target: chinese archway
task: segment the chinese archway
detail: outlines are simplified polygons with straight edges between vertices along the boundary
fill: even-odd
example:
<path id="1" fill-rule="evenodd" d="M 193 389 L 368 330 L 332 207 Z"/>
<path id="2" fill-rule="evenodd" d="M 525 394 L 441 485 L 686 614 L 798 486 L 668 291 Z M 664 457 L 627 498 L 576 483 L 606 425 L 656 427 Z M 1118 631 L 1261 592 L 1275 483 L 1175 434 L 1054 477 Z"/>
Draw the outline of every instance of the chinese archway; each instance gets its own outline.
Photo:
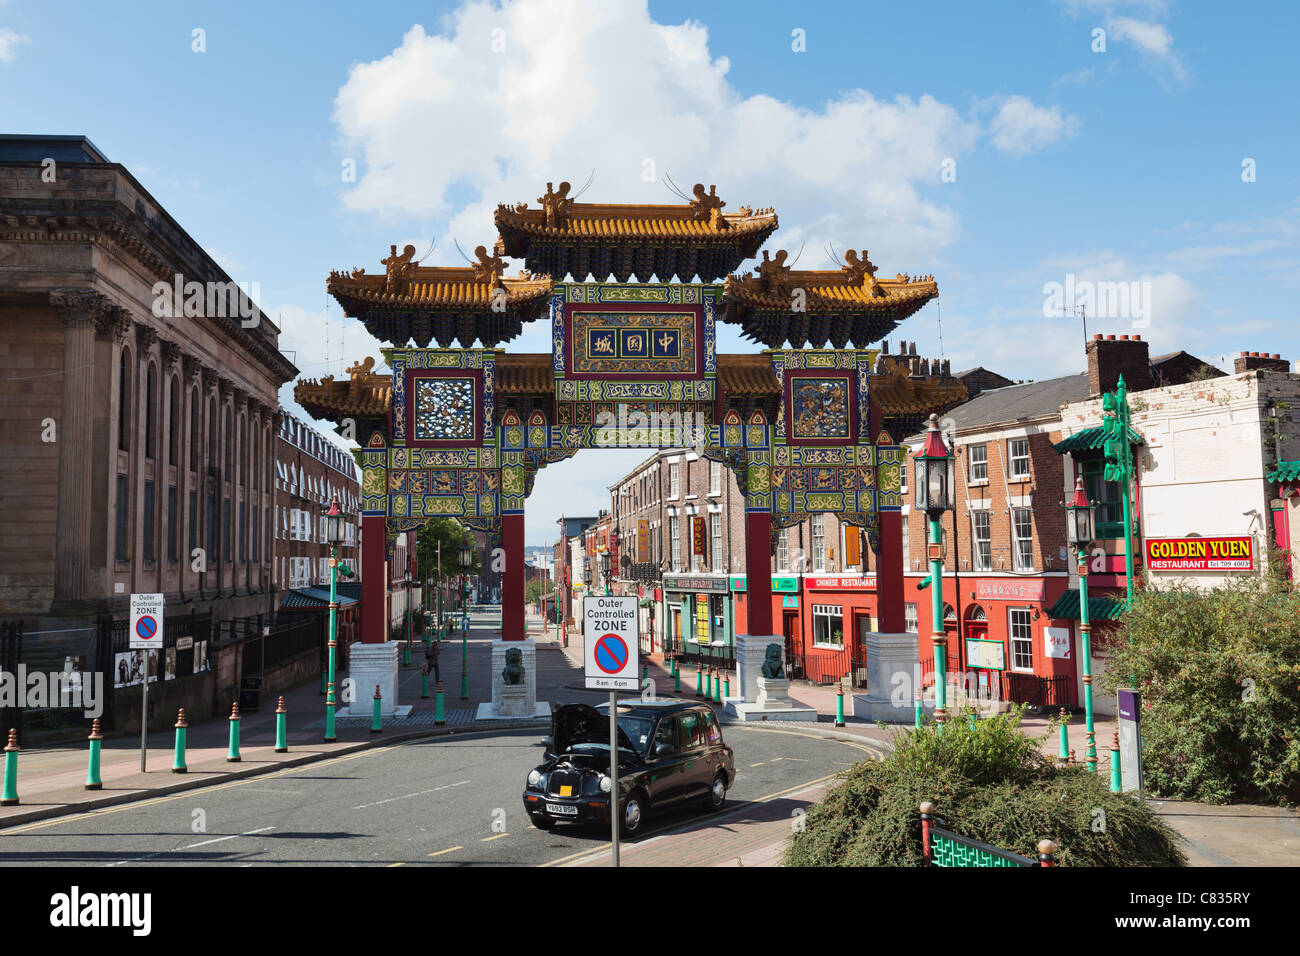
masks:
<path id="1" fill-rule="evenodd" d="M 933 276 L 881 278 L 865 252 L 848 251 L 839 270 L 795 271 L 783 251 L 763 255 L 753 271 L 737 273 L 778 227 L 774 210 L 745 208 L 729 214 L 713 187 L 695 186 L 695 200 L 681 205 L 600 205 L 574 202 L 565 182 L 538 199 L 539 205 L 499 205 L 494 216 L 499 235 L 491 256 L 482 245 L 466 268 L 421 267 L 411 245 L 382 259 L 383 273 L 332 272 L 326 286 L 345 311 L 386 344 L 387 373 L 375 373 L 373 357 L 350 367 L 347 380 L 301 381 L 294 396 L 310 414 L 350 428 L 362 448 L 362 646 L 354 649 L 352 666 L 396 674 L 397 647 L 385 642 L 385 541 L 436 516 L 497 535 L 506 554 L 502 580 L 502 634 L 494 649 L 494 688 L 506 647 L 524 648 L 526 680 L 533 687 L 532 651 L 524 627 L 524 508 L 538 470 L 588 447 L 688 447 L 733 469 L 745 500 L 751 632 L 766 640 L 772 633 L 770 590 L 771 554 L 778 530 L 817 512 L 831 512 L 864 529 L 879 556 L 880 630 L 903 632 L 900 448 L 886 426 L 912 427 L 925 413 L 966 399 L 957 380 L 920 376 L 879 359 L 873 345 L 939 293 Z M 521 355 L 500 349 L 530 322 L 550 322 L 550 352 Z M 715 347 L 717 322 L 739 325 L 744 336 L 766 347 L 756 354 L 719 355 Z M 527 271 L 506 277 L 503 257 L 522 259 Z"/>

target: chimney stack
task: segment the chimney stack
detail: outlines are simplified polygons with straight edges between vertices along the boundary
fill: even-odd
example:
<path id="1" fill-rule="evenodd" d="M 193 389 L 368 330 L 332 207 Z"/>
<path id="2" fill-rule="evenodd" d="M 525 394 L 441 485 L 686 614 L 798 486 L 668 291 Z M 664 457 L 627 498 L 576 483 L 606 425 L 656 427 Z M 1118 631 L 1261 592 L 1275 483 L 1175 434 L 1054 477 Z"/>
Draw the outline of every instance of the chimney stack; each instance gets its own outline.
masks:
<path id="1" fill-rule="evenodd" d="M 1138 334 L 1118 336 L 1097 334 L 1086 345 L 1090 391 L 1094 394 L 1113 391 L 1122 375 L 1130 392 L 1140 391 L 1152 388 L 1154 384 L 1150 366 L 1148 344 Z"/>
<path id="2" fill-rule="evenodd" d="M 1247 352 L 1243 351 L 1235 358 L 1233 372 L 1237 374 L 1247 371 L 1259 370 L 1290 372 L 1290 361 L 1281 358 L 1280 354 L 1274 353 Z"/>

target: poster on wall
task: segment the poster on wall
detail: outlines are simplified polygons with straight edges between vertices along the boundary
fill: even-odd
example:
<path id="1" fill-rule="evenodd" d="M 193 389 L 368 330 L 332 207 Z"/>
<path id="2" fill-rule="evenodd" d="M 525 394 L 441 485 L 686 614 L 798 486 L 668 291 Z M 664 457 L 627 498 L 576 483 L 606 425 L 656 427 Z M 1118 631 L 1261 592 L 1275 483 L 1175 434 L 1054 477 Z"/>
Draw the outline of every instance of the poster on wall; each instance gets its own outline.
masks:
<path id="1" fill-rule="evenodd" d="M 149 682 L 155 682 L 159 680 L 160 676 L 160 648 L 151 648 L 146 651 L 148 667 L 148 678 Z"/>
<path id="2" fill-rule="evenodd" d="M 177 649 L 174 647 L 166 649 L 166 653 L 164 675 L 164 680 L 173 680 L 176 676 L 176 669 Z"/>
<path id="3" fill-rule="evenodd" d="M 1000 641 L 969 638 L 965 640 L 966 648 L 966 655 L 969 666 L 973 669 L 1001 671 L 1005 669 L 1005 645 Z"/>
<path id="4" fill-rule="evenodd" d="M 120 687 L 132 686 L 143 681 L 144 651 L 126 651 L 115 654 L 114 671 L 114 687 Z"/>
<path id="5" fill-rule="evenodd" d="M 198 673 L 209 669 L 209 663 L 207 651 L 208 645 L 208 641 L 199 641 L 194 643 L 193 673 Z"/>
<path id="6" fill-rule="evenodd" d="M 710 641 L 709 628 L 709 607 L 707 595 L 700 594 L 696 596 L 696 608 L 697 642 L 706 643 Z"/>
<path id="7" fill-rule="evenodd" d="M 1047 658 L 1071 659 L 1070 628 L 1044 627 L 1044 653 Z"/>

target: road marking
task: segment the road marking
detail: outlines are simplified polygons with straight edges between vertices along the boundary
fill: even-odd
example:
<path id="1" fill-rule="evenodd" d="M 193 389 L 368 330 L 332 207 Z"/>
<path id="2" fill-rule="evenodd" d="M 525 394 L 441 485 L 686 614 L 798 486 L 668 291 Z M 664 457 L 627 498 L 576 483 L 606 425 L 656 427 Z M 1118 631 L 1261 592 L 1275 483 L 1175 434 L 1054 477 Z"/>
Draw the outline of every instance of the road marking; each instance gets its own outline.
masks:
<path id="1" fill-rule="evenodd" d="M 754 763 L 750 765 L 751 768 L 756 767 L 763 766 L 766 762 L 764 761 L 759 761 L 761 762 Z"/>
<path id="2" fill-rule="evenodd" d="M 505 837 L 509 835 L 508 833 L 503 833 L 481 839 L 481 842 L 488 842 Z"/>
<path id="3" fill-rule="evenodd" d="M 389 798 L 379 801 L 358 806 L 351 809 L 357 810 L 364 809 L 414 797 L 422 796 L 463 785 L 469 784 L 471 781 L 463 780 L 456 783 L 446 785 L 409 794 Z"/>
<path id="4" fill-rule="evenodd" d="M 233 835 L 229 835 L 163 851 L 160 851 L 143 856 L 114 862 L 106 865 L 108 867 L 120 866 L 129 863 L 152 859 L 170 853 L 179 852 L 256 834 L 275 829 L 274 825 Z"/>
<path id="5" fill-rule="evenodd" d="M 406 864 L 403 862 L 396 862 L 394 863 L 388 864 L 386 868 L 391 868 L 404 866 Z"/>
<path id="6" fill-rule="evenodd" d="M 430 857 L 436 857 L 459 850 L 465 849 L 463 846 L 456 846 L 445 849 L 427 854 Z"/>
<path id="7" fill-rule="evenodd" d="M 753 805 L 772 801 L 781 797 L 798 793 L 835 778 L 836 773 L 831 773 L 816 779 L 758 798 L 724 813 L 706 818 L 716 822 L 746 811 Z M 596 850 L 586 849 L 573 854 L 540 864 L 539 867 L 552 867 L 584 857 L 592 857 L 609 852 L 607 848 Z M 669 836 L 699 824 L 701 819 L 697 819 L 674 828 L 655 833 L 651 838 L 638 840 L 633 846 L 645 845 L 665 836 Z"/>

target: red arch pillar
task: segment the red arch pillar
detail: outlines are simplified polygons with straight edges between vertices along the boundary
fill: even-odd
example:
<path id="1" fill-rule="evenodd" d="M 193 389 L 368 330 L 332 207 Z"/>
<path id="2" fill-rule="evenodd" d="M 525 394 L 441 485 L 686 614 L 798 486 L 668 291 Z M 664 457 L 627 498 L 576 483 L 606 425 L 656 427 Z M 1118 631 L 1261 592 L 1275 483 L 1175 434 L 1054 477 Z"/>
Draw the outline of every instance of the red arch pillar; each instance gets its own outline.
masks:
<path id="1" fill-rule="evenodd" d="M 388 573 L 385 544 L 386 520 L 384 515 L 363 515 L 361 521 L 361 565 L 362 587 L 361 618 L 361 643 L 371 644 L 384 643 L 388 638 L 386 614 L 386 597 Z"/>
<path id="2" fill-rule="evenodd" d="M 765 511 L 746 512 L 746 554 L 747 630 L 750 635 L 764 636 L 773 635 L 772 614 L 770 535 L 771 515 Z"/>
<path id="3" fill-rule="evenodd" d="M 504 566 L 502 573 L 502 639 L 508 641 L 523 641 L 525 636 L 524 514 L 504 514 L 501 519 Z"/>

